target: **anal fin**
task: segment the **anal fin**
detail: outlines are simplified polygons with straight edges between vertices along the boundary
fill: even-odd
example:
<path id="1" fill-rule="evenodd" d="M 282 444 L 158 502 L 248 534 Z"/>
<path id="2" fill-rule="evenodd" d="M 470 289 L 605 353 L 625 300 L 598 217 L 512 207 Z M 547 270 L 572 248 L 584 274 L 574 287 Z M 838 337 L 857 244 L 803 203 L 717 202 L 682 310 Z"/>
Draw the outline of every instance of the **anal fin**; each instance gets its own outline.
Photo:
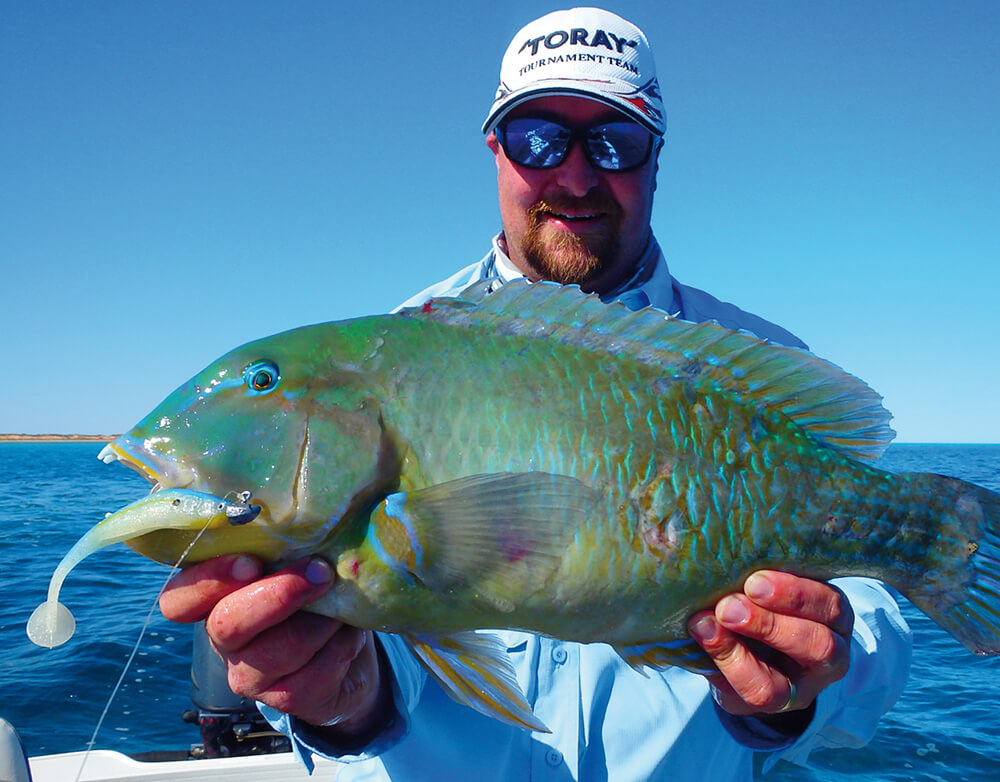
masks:
<path id="1" fill-rule="evenodd" d="M 423 666 L 455 701 L 508 724 L 546 733 L 551 732 L 533 713 L 524 696 L 502 643 L 495 635 L 469 631 L 446 636 L 412 635 L 407 633 L 402 636 Z"/>

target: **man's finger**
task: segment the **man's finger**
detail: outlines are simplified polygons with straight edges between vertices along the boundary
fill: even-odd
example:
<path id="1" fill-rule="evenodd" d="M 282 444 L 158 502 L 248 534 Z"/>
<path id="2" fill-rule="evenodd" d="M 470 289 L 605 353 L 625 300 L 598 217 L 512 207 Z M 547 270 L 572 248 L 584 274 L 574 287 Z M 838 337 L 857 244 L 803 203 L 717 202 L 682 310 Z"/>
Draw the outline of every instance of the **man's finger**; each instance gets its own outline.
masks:
<path id="1" fill-rule="evenodd" d="M 220 600 L 207 619 L 206 629 L 211 640 L 219 651 L 228 652 L 239 650 L 252 639 L 266 630 L 282 622 L 326 591 L 334 581 L 335 574 L 329 563 L 319 558 L 301 560 L 282 570 L 264 577 Z"/>
<path id="2" fill-rule="evenodd" d="M 734 714 L 748 714 L 761 711 L 778 712 L 786 705 L 791 691 L 789 680 L 782 674 L 776 672 L 754 655 L 740 637 L 722 626 L 712 612 L 701 612 L 693 616 L 689 624 L 690 633 L 714 661 L 730 688 L 719 688 L 724 692 L 731 692 L 733 697 L 722 702 L 722 707 Z"/>
<path id="3" fill-rule="evenodd" d="M 196 622 L 206 618 L 218 601 L 261 576 L 262 570 L 259 562 L 251 556 L 234 554 L 222 556 L 188 567 L 178 573 L 169 581 L 159 599 L 161 612 L 168 620 L 184 623 Z"/>
<path id="4" fill-rule="evenodd" d="M 724 628 L 741 636 L 759 641 L 785 655 L 803 669 L 819 667 L 831 670 L 846 668 L 849 658 L 846 639 L 827 626 L 817 621 L 784 615 L 761 607 L 744 595 L 734 594 L 721 599 L 716 607 L 715 617 Z"/>
<path id="5" fill-rule="evenodd" d="M 300 669 L 277 681 L 259 695 L 259 699 L 283 712 L 293 714 L 313 724 L 322 724 L 339 715 L 348 720 L 360 710 L 366 713 L 370 711 L 378 694 L 379 680 L 378 660 L 371 632 L 343 624 L 337 633 Z M 323 688 L 315 688 L 315 682 L 324 682 Z"/>
<path id="6" fill-rule="evenodd" d="M 279 624 L 261 633 L 242 649 L 226 655 L 230 688 L 236 693 L 244 697 L 256 698 L 280 679 L 294 673 L 308 664 L 323 647 L 336 635 L 342 624 L 330 618 L 305 612 L 298 612 Z"/>
<path id="7" fill-rule="evenodd" d="M 849 637 L 852 631 L 854 619 L 853 611 L 845 595 L 833 585 L 777 571 L 762 570 L 751 574 L 744 584 L 743 592 L 757 605 L 778 613 L 812 620 L 829 626 L 842 636 Z"/>

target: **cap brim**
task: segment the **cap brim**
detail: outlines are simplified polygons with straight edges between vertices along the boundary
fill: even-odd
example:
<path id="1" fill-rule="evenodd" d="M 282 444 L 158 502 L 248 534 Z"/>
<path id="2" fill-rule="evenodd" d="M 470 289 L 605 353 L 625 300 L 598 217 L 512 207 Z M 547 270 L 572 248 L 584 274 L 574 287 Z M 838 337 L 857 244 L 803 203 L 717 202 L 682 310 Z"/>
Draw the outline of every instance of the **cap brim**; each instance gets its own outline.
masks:
<path id="1" fill-rule="evenodd" d="M 547 95 L 556 96 L 571 96 L 582 97 L 602 103 L 620 111 L 635 120 L 656 135 L 661 136 L 665 134 L 665 119 L 661 125 L 655 122 L 624 96 L 610 91 L 597 92 L 593 87 L 577 88 L 566 86 L 565 81 L 561 79 L 559 84 L 537 83 L 530 88 L 508 95 L 500 103 L 495 103 L 482 126 L 482 133 L 489 134 L 506 114 L 521 104 L 538 97 Z"/>

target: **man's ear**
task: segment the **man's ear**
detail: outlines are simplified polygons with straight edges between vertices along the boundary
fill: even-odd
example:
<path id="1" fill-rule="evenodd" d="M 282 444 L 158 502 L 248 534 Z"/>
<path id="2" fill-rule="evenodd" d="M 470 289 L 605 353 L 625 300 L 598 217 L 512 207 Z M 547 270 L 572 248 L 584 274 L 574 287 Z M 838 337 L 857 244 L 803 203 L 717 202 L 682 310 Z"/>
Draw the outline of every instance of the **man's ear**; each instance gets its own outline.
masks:
<path id="1" fill-rule="evenodd" d="M 486 137 L 485 141 L 487 145 L 493 153 L 498 170 L 500 166 L 500 158 L 503 153 L 502 148 L 496 136 L 495 131 L 491 131 Z"/>

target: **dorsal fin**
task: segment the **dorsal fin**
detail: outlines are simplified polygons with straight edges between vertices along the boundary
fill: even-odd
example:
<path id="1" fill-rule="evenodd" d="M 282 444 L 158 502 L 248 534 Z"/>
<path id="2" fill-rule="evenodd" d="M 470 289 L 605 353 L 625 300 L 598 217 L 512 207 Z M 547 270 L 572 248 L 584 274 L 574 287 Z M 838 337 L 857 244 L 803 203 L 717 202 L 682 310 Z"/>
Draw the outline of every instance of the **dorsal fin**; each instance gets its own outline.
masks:
<path id="1" fill-rule="evenodd" d="M 673 377 L 707 380 L 724 390 L 777 409 L 824 443 L 857 459 L 874 460 L 880 456 L 895 434 L 888 424 L 891 416 L 882 405 L 882 399 L 862 381 L 833 364 L 803 350 L 772 344 L 751 334 L 727 329 L 712 322 L 692 323 L 676 319 L 652 307 L 633 312 L 620 303 L 603 303 L 597 295 L 583 293 L 577 286 L 564 286 L 549 282 L 531 283 L 517 279 L 490 293 L 486 283 L 476 283 L 454 298 L 435 298 L 420 307 L 401 310 L 403 317 L 421 317 L 458 326 L 491 328 L 497 333 L 548 339 L 558 343 L 627 356 L 642 363 L 661 368 Z"/>

